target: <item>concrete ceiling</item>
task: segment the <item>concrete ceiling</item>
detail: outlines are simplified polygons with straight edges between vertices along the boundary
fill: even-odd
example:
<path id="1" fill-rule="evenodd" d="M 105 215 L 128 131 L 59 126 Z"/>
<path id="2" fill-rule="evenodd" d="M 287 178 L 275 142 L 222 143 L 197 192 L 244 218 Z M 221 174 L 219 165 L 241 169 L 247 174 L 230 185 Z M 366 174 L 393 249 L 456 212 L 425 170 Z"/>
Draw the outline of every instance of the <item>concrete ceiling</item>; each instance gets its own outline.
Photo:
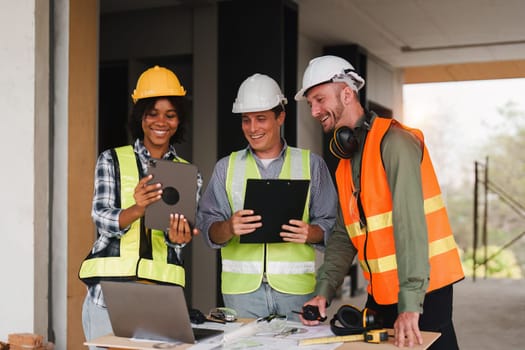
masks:
<path id="1" fill-rule="evenodd" d="M 365 48 L 368 53 L 394 67 L 404 69 L 408 77 L 414 72 L 413 76 L 421 77 L 434 75 L 436 80 L 461 80 L 506 77 L 525 77 L 525 26 L 523 18 L 525 11 L 525 0 L 295 0 L 299 8 L 299 32 L 306 37 L 327 45 L 355 43 Z M 101 0 L 101 12 L 143 9 L 150 7 L 182 5 L 187 6 L 200 6 L 216 2 L 213 0 Z M 437 72 L 429 72 L 428 68 L 421 72 L 421 66 L 436 66 Z"/>
<path id="2" fill-rule="evenodd" d="M 352 42 L 363 46 L 368 52 L 395 67 L 404 67 L 477 62 L 517 60 L 525 59 L 525 26 L 522 19 L 525 14 L 525 1 L 520 0 L 326 0 L 296 0 L 300 7 L 299 16 L 300 33 L 328 44 L 338 44 Z"/>

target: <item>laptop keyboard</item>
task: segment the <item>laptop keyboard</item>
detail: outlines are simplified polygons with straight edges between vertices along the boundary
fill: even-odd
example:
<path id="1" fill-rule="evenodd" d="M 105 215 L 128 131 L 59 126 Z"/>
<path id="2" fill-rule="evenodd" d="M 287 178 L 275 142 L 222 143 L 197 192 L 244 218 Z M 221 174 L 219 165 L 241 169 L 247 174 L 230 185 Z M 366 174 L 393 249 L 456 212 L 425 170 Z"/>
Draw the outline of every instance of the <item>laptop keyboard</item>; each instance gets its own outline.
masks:
<path id="1" fill-rule="evenodd" d="M 219 335 L 224 333 L 224 331 L 222 330 L 211 329 L 199 328 L 192 328 L 194 335 L 196 341 L 200 340 L 214 336 Z"/>

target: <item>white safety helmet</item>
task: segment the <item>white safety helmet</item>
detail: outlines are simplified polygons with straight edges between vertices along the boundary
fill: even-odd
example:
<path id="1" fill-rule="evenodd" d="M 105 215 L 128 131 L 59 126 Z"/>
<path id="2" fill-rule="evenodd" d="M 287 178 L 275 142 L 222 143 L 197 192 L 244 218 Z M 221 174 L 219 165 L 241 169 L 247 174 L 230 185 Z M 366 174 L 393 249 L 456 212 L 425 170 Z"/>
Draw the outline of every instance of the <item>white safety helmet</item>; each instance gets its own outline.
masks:
<path id="1" fill-rule="evenodd" d="M 365 84 L 365 80 L 358 74 L 350 63 L 344 59 L 336 56 L 327 55 L 312 59 L 305 71 L 303 77 L 303 84 L 301 90 L 299 90 L 295 96 L 296 101 L 304 100 L 306 91 L 315 86 L 323 83 L 334 82 L 344 82 L 357 93 Z"/>
<path id="2" fill-rule="evenodd" d="M 237 114 L 270 110 L 280 104 L 286 104 L 287 100 L 281 91 L 277 83 L 267 75 L 256 73 L 243 81 L 239 88 L 238 93 L 232 108 L 232 112 Z"/>

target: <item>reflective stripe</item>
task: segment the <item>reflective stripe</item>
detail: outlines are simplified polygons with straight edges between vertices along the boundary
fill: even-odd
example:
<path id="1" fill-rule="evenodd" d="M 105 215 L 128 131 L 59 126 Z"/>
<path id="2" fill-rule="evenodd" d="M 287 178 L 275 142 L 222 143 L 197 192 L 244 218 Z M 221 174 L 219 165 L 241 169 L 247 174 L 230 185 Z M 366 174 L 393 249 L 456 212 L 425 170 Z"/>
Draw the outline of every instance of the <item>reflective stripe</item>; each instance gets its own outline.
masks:
<path id="1" fill-rule="evenodd" d="M 132 258 L 114 257 L 107 257 L 103 258 L 89 259 L 83 261 L 79 274 L 80 279 L 95 277 L 127 277 L 131 274 L 134 275 L 136 268 L 138 258 L 130 257 Z"/>
<path id="2" fill-rule="evenodd" d="M 269 262 L 267 266 L 267 273 L 272 274 L 294 274 L 315 273 L 315 262 Z M 263 267 L 262 263 L 253 261 L 239 261 L 226 259 L 222 261 L 222 271 L 229 272 L 247 274 L 259 274 L 263 272 Z"/>
<path id="3" fill-rule="evenodd" d="M 368 258 L 368 267 L 363 261 L 362 265 L 363 271 L 370 272 L 368 268 L 370 265 L 370 270 L 374 273 L 386 272 L 392 270 L 397 269 L 397 266 L 395 254 L 377 259 L 369 259 Z M 456 249 L 456 244 L 454 239 L 451 235 L 447 237 L 433 242 L 429 243 L 429 256 L 430 258 L 440 254 L 446 253 Z"/>
<path id="4" fill-rule="evenodd" d="M 439 210 L 445 207 L 441 194 L 433 197 L 429 198 L 424 201 L 424 210 L 426 214 L 428 214 Z"/>
<path id="5" fill-rule="evenodd" d="M 280 177 L 284 178 L 297 179 L 310 179 L 310 163 L 309 161 L 310 153 L 297 148 L 288 147 L 286 151 L 287 153 L 286 157 L 290 159 L 290 161 L 284 163 L 282 171 Z"/>
<path id="6" fill-rule="evenodd" d="M 228 170 L 226 181 L 226 185 L 228 197 L 233 212 L 243 209 L 246 181 L 241 181 L 248 178 L 260 179 L 261 177 L 255 160 L 248 149 L 247 149 L 230 154 Z M 279 178 L 288 179 L 310 179 L 310 152 L 291 147 L 287 147 L 285 159 Z M 310 194 L 309 191 L 306 203 L 309 203 Z M 305 207 L 308 211 L 308 206 Z"/>
<path id="7" fill-rule="evenodd" d="M 261 274 L 263 271 L 263 264 L 258 261 L 239 261 L 226 259 L 222 259 L 222 270 L 225 272 L 230 272 L 244 274 Z"/>
<path id="8" fill-rule="evenodd" d="M 142 278 L 146 278 L 152 280 L 170 283 L 175 283 L 184 286 L 185 282 L 185 270 L 181 266 L 173 264 L 167 264 L 161 261 L 152 260 L 148 259 L 141 259 L 137 271 L 138 276 Z"/>
<path id="9" fill-rule="evenodd" d="M 268 262 L 267 269 L 267 274 L 296 274 L 315 273 L 315 262 Z"/>
<path id="10" fill-rule="evenodd" d="M 151 230 L 151 259 L 139 255 L 141 242 L 144 238 L 141 232 L 141 219 L 134 221 L 127 232 L 119 240 L 119 256 L 109 256 L 106 251 L 98 252 L 95 258 L 91 254 L 82 263 L 79 273 L 80 278 L 89 284 L 91 279 L 97 280 L 101 278 L 110 279 L 116 277 L 125 277 L 129 279 L 144 279 L 180 285 L 185 286 L 185 273 L 184 268 L 173 261 L 175 255 L 170 259 L 168 253 L 169 248 L 165 244 L 163 231 Z M 134 205 L 135 201 L 133 196 L 135 187 L 139 179 L 139 174 L 136 157 L 132 146 L 124 146 L 115 149 L 120 171 L 120 192 L 121 208 L 127 208 Z M 187 163 L 183 158 L 177 158 L 172 161 Z"/>
<path id="11" fill-rule="evenodd" d="M 369 231 L 374 231 L 382 229 L 387 227 L 392 226 L 392 210 L 385 213 L 367 217 L 367 226 Z M 441 195 L 438 195 L 431 198 L 424 200 L 424 211 L 426 215 L 444 208 L 444 203 Z"/>
<path id="12" fill-rule="evenodd" d="M 399 283 L 398 279 L 392 208 L 392 198 L 381 156 L 381 141 L 393 122 L 413 134 L 423 142 L 423 155 L 420 166 L 422 178 L 425 217 L 427 225 L 430 278 L 427 292 L 440 288 L 463 278 L 463 271 L 439 186 L 427 149 L 424 145 L 421 133 L 406 127 L 391 119 L 376 117 L 364 145 L 361 166 L 360 200 L 366 219 L 366 228 L 361 228 L 355 209 L 352 170 L 350 160 L 340 160 L 336 173 L 340 200 L 345 226 L 352 242 L 358 251 L 358 257 L 366 278 L 370 283 L 367 289 L 379 304 L 393 304 L 398 301 Z"/>
<path id="13" fill-rule="evenodd" d="M 247 151 L 241 151 L 237 152 L 233 152 L 230 156 L 229 161 L 229 168 L 227 174 L 227 178 L 226 185 L 229 202 L 233 213 L 243 208 L 245 189 L 245 181 L 239 181 L 239 176 L 244 179 L 246 172 L 247 162 L 255 162 L 253 158 L 247 159 Z M 253 177 L 260 178 L 256 164 L 255 168 L 257 172 Z M 254 164 L 250 164 L 250 168 L 252 168 Z"/>
<path id="14" fill-rule="evenodd" d="M 367 225 L 370 231 L 380 230 L 381 229 L 392 225 L 392 211 L 390 211 L 385 213 L 373 216 L 367 217 Z M 437 211 L 445 207 L 443 200 L 441 195 L 437 195 L 424 201 L 424 210 L 425 214 L 429 214 L 433 212 Z"/>
<path id="15" fill-rule="evenodd" d="M 392 211 L 390 211 L 385 213 L 368 217 L 367 218 L 367 225 L 369 232 L 378 230 L 382 229 L 386 227 L 392 226 Z"/>
<path id="16" fill-rule="evenodd" d="M 364 271 L 369 272 L 368 267 L 370 265 L 370 270 L 374 273 L 384 272 L 392 270 L 397 269 L 397 265 L 396 258 L 395 254 L 384 257 L 376 259 L 367 259 L 368 265 L 364 262 L 361 262 L 361 267 L 362 265 Z"/>
<path id="17" fill-rule="evenodd" d="M 437 240 L 429 244 L 429 256 L 431 257 L 448 252 L 454 250 L 456 250 L 456 243 L 453 236 L 449 236 L 442 239 Z"/>
<path id="18" fill-rule="evenodd" d="M 266 256 L 266 272 L 269 285 L 280 292 L 292 294 L 307 294 L 313 291 L 315 284 L 315 253 L 312 246 L 304 244 L 300 245 L 288 243 L 260 244 L 240 244 L 239 239 L 233 238 L 226 246 L 221 249 L 222 263 L 222 280 L 221 291 L 226 294 L 237 294 L 248 293 L 258 288 L 263 278 L 264 260 Z M 228 168 L 226 176 L 226 190 L 232 213 L 244 208 L 244 197 L 247 179 L 251 178 L 260 179 L 261 177 L 256 161 L 249 149 L 231 153 L 228 162 Z M 282 168 L 278 179 L 310 179 L 310 151 L 291 147 L 287 147 Z M 309 211 L 310 191 L 308 192 L 302 220 L 309 223 Z"/>
<path id="19" fill-rule="evenodd" d="M 359 222 L 356 222 L 346 225 L 347 232 L 349 233 L 350 238 L 353 238 L 367 234 L 366 233 L 366 228 L 361 228 L 361 226 Z"/>

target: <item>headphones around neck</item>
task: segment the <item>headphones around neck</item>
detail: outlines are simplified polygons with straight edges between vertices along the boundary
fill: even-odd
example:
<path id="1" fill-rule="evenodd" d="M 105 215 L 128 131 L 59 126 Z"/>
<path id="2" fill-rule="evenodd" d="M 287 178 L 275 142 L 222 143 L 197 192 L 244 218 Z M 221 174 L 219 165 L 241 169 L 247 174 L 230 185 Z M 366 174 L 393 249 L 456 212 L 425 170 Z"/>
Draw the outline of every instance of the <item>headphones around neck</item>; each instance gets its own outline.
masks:
<path id="1" fill-rule="evenodd" d="M 382 328 L 382 323 L 378 315 L 374 310 L 366 308 L 362 311 L 352 305 L 347 304 L 340 307 L 336 314 L 333 317 L 330 322 L 331 331 L 337 336 L 346 335 L 361 334 L 369 330 Z M 336 324 L 338 322 L 340 326 Z"/>
<path id="2" fill-rule="evenodd" d="M 330 139 L 329 148 L 333 155 L 341 159 L 350 159 L 357 150 L 359 146 L 358 141 L 356 135 L 360 130 L 370 130 L 371 126 L 372 113 L 366 110 L 365 115 L 365 119 L 362 126 L 356 128 L 356 130 L 353 130 L 347 126 L 342 126 L 335 129 L 331 141 Z"/>
<path id="3" fill-rule="evenodd" d="M 342 126 L 334 130 L 333 136 L 328 147 L 333 155 L 341 159 L 346 159 L 351 158 L 358 148 L 358 142 L 354 134 L 353 130 L 346 126 Z"/>

